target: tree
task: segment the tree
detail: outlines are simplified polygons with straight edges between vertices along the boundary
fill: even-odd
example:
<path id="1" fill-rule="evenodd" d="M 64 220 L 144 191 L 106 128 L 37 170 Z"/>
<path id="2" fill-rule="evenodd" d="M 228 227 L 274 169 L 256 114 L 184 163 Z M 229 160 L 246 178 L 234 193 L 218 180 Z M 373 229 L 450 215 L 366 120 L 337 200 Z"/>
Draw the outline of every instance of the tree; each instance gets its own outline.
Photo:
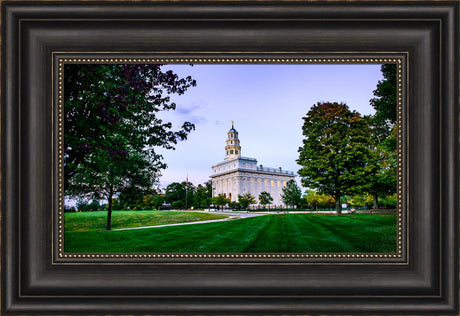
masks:
<path id="1" fill-rule="evenodd" d="M 178 201 L 173 201 L 171 204 L 172 207 L 176 209 L 182 209 L 184 206 L 184 202 L 181 200 L 176 200 Z"/>
<path id="2" fill-rule="evenodd" d="M 241 209 L 241 205 L 238 202 L 234 201 L 230 201 L 228 204 L 231 209 L 236 210 L 234 209 L 238 210 Z"/>
<path id="3" fill-rule="evenodd" d="M 348 200 L 349 204 L 353 207 L 358 207 L 365 206 L 367 205 L 366 201 L 367 202 L 369 195 L 367 194 L 357 194 L 352 197 L 352 198 Z"/>
<path id="4" fill-rule="evenodd" d="M 113 197 L 116 192 L 120 192 L 127 187 L 137 186 L 145 188 L 150 188 L 154 183 L 155 179 L 155 169 L 142 155 L 135 152 L 130 152 L 122 159 L 116 159 L 117 156 L 113 156 L 103 151 L 97 151 L 96 157 L 88 156 L 85 165 L 80 165 L 70 183 L 67 193 L 70 196 L 79 197 L 84 196 L 98 200 L 105 199 L 108 201 L 106 230 L 111 230 L 111 221 Z"/>
<path id="5" fill-rule="evenodd" d="M 385 123 L 395 124 L 396 122 L 397 101 L 396 92 L 397 77 L 396 72 L 396 64 L 383 64 L 381 67 L 381 71 L 384 79 L 378 82 L 376 90 L 372 91 L 375 97 L 369 101 L 376 111 L 375 118 L 380 124 Z"/>
<path id="6" fill-rule="evenodd" d="M 374 165 L 374 172 L 369 179 L 367 192 L 373 196 L 373 208 L 375 209 L 379 208 L 379 197 L 382 197 L 396 193 L 397 171 L 397 167 L 396 150 L 389 150 L 381 145 L 377 145 L 373 148 L 372 153 L 373 157 L 372 162 Z"/>
<path id="7" fill-rule="evenodd" d="M 317 211 L 318 206 L 322 208 L 326 208 L 324 207 L 330 208 L 335 202 L 334 198 L 332 196 L 323 194 L 319 194 L 317 191 L 313 190 L 307 190 L 307 194 L 301 199 L 306 199 L 306 200 L 308 204 L 309 205 L 314 207 L 315 211 Z"/>
<path id="8" fill-rule="evenodd" d="M 121 204 L 126 208 L 129 207 L 133 207 L 143 200 L 146 190 L 142 186 L 138 186 L 134 185 L 133 186 L 129 186 L 122 189 L 118 196 L 119 202 Z"/>
<path id="9" fill-rule="evenodd" d="M 265 208 L 265 205 L 270 204 L 273 202 L 273 199 L 269 193 L 269 192 L 264 191 L 259 194 L 259 203 L 263 205 Z"/>
<path id="10" fill-rule="evenodd" d="M 148 194 L 143 196 L 142 201 L 142 205 L 144 208 L 145 209 L 153 210 L 154 209 L 159 209 L 161 205 L 162 205 L 164 201 L 164 197 L 163 197 L 156 192 L 152 193 L 154 194 Z"/>
<path id="11" fill-rule="evenodd" d="M 180 200 L 185 201 L 185 182 L 181 183 L 175 182 L 173 182 L 166 187 L 165 192 L 165 200 L 167 203 L 171 203 L 175 201 Z"/>
<path id="12" fill-rule="evenodd" d="M 85 212 L 92 212 L 99 211 L 101 208 L 101 206 L 97 200 L 92 200 L 91 203 L 88 203 L 84 201 L 80 201 L 76 204 L 77 210 Z"/>
<path id="13" fill-rule="evenodd" d="M 256 202 L 255 198 L 250 194 L 252 193 L 247 192 L 242 195 L 238 195 L 238 202 L 240 205 L 242 209 L 248 209 L 249 205 L 252 204 L 256 203 Z"/>
<path id="14" fill-rule="evenodd" d="M 332 208 L 334 207 L 335 199 L 330 195 L 323 194 L 319 194 L 318 197 L 318 204 L 320 207 L 321 208 Z"/>
<path id="15" fill-rule="evenodd" d="M 179 130 L 174 131 L 170 122 L 165 123 L 155 115 L 158 111 L 175 109 L 176 105 L 170 101 L 169 95 L 174 93 L 181 94 L 196 83 L 191 77 L 180 78 L 171 71 L 162 72 L 160 65 L 116 65 L 66 64 L 64 71 L 64 101 L 65 107 L 64 130 L 64 189 L 67 196 L 76 196 L 85 195 L 102 197 L 108 199 L 107 229 L 110 229 L 112 199 L 114 194 L 130 186 L 148 189 L 157 179 L 160 170 L 166 168 L 166 164 L 162 162 L 162 156 L 156 153 L 155 148 L 160 147 L 172 150 L 177 142 L 186 139 L 189 132 L 195 128 L 193 124 L 185 122 Z"/>
<path id="16" fill-rule="evenodd" d="M 172 204 L 175 201 L 182 201 L 184 206 L 187 199 L 187 207 L 193 202 L 193 197 L 195 192 L 195 188 L 191 182 L 184 181 L 180 183 L 174 182 L 167 186 L 165 193 L 165 201 Z"/>
<path id="17" fill-rule="evenodd" d="M 152 202 L 152 206 L 157 210 L 160 210 L 161 207 L 165 201 L 164 197 L 160 195 L 155 195 Z"/>
<path id="18" fill-rule="evenodd" d="M 375 115 L 369 119 L 372 133 L 371 138 L 373 145 L 373 150 L 375 169 L 375 173 L 370 179 L 368 192 L 373 196 L 374 209 L 379 207 L 379 198 L 396 192 L 396 171 L 397 167 L 396 156 L 396 138 L 397 134 L 396 125 L 397 100 L 396 85 L 396 64 L 385 64 L 381 66 L 383 80 L 378 82 L 376 90 L 373 91 L 375 97 L 369 101 L 376 111 Z"/>
<path id="19" fill-rule="evenodd" d="M 230 200 L 226 198 L 225 197 L 223 194 L 219 194 L 218 196 L 212 198 L 212 203 L 218 206 L 218 210 L 219 209 L 224 206 L 230 202 Z"/>
<path id="20" fill-rule="evenodd" d="M 301 201 L 301 197 L 302 193 L 295 180 L 292 179 L 287 182 L 285 187 L 282 188 L 283 193 L 281 194 L 281 198 L 284 204 L 285 204 L 292 207 L 293 208 L 297 205 L 299 205 Z"/>
<path id="21" fill-rule="evenodd" d="M 172 150 L 178 141 L 186 139 L 189 132 L 194 129 L 194 125 L 186 121 L 180 130 L 173 132 L 171 123 L 165 123 L 155 115 L 158 111 L 175 109 L 177 104 L 170 102 L 169 94 L 182 94 L 197 83 L 190 77 L 180 78 L 171 71 L 162 72 L 161 65 L 143 65 L 135 64 L 125 65 L 85 64 L 66 64 L 64 72 L 65 133 L 64 178 L 64 188 L 68 189 L 70 181 L 77 171 L 78 166 L 85 164 L 85 158 L 98 148 L 114 153 L 120 150 L 118 143 L 110 141 L 106 136 L 114 134 L 124 136 L 124 141 L 128 141 L 137 148 L 150 147 L 149 152 L 155 162 L 161 160 L 161 155 L 156 154 L 152 147 L 162 147 Z"/>
<path id="22" fill-rule="evenodd" d="M 119 199 L 117 198 L 113 198 L 112 201 L 112 210 L 122 210 L 123 208 L 123 207 L 120 203 Z"/>
<path id="23" fill-rule="evenodd" d="M 208 208 L 211 203 L 212 190 L 211 192 L 206 185 L 206 183 L 204 186 L 200 184 L 196 187 L 195 193 L 193 199 L 193 204 L 195 207 L 202 208 Z"/>
<path id="24" fill-rule="evenodd" d="M 299 157 L 297 161 L 302 167 L 298 172 L 301 177 L 302 184 L 306 187 L 317 189 L 322 193 L 332 196 L 335 200 L 337 213 L 341 214 L 341 196 L 345 194 L 352 194 L 366 189 L 370 175 L 375 172 L 375 166 L 369 163 L 371 158 L 370 147 L 370 129 L 367 121 L 357 111 L 350 111 L 347 105 L 343 103 L 331 103 L 327 102 L 314 104 L 304 119 L 303 130 L 304 139 L 303 146 L 299 148 Z"/>

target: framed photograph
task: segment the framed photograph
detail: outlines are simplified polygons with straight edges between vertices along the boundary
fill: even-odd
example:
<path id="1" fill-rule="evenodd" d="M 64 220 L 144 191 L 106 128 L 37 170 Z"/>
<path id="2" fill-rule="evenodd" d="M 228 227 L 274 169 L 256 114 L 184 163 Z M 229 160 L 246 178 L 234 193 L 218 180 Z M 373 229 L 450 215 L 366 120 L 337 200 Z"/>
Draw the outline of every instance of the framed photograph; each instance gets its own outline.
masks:
<path id="1" fill-rule="evenodd" d="M 459 3 L 455 1 L 323 2 L 274 1 L 162 2 L 94 2 L 2 1 L 2 200 L 2 313 L 6 315 L 73 314 L 92 315 L 121 314 L 296 314 L 409 314 L 458 315 L 458 211 L 459 207 L 458 104 Z"/>

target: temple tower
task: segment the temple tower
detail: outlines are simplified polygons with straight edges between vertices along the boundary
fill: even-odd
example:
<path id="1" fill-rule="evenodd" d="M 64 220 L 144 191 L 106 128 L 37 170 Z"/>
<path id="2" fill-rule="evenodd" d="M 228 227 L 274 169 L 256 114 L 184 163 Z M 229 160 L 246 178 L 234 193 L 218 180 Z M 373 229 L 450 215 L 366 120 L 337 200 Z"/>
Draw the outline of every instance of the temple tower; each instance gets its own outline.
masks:
<path id="1" fill-rule="evenodd" d="M 228 137 L 226 141 L 225 151 L 226 155 L 225 156 L 225 160 L 234 159 L 240 157 L 241 157 L 241 149 L 240 142 L 238 138 L 238 133 L 234 128 L 234 123 L 232 120 L 232 127 L 228 132 Z"/>

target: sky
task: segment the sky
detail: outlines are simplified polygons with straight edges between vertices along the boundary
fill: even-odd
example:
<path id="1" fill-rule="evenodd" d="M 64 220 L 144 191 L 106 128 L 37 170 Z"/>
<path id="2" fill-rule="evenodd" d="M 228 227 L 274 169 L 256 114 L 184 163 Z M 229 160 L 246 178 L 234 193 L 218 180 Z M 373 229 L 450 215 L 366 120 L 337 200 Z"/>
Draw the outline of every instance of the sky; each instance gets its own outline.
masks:
<path id="1" fill-rule="evenodd" d="M 172 70 L 181 77 L 190 76 L 197 81 L 197 86 L 189 89 L 181 96 L 171 94 L 171 100 L 176 103 L 176 110 L 159 112 L 159 116 L 166 121 L 172 121 L 174 129 L 179 129 L 183 122 L 188 121 L 195 124 L 196 129 L 190 133 L 188 139 L 177 144 L 175 150 L 159 150 L 168 166 L 160 178 L 160 188 L 165 188 L 169 183 L 185 181 L 186 177 L 195 185 L 208 181 L 211 174 L 211 166 L 224 160 L 225 154 L 224 149 L 228 131 L 234 120 L 234 126 L 239 134 L 242 156 L 256 159 L 259 165 L 297 172 L 300 167 L 296 162 L 303 137 L 302 132 L 303 118 L 311 107 L 318 102 L 343 102 L 363 115 L 374 114 L 374 110 L 369 103 L 378 82 L 382 77 L 379 64 L 351 65 L 295 64 L 247 64 L 243 65 L 235 64 L 220 65 L 214 64 L 196 65 L 164 65 L 162 70 Z"/>

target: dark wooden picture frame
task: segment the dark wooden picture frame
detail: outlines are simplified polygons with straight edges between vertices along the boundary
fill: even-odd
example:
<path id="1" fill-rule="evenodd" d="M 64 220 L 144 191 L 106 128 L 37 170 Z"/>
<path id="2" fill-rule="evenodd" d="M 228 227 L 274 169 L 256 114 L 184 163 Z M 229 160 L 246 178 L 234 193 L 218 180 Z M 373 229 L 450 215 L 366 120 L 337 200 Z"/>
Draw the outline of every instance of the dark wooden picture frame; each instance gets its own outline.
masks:
<path id="1" fill-rule="evenodd" d="M 2 314 L 217 314 L 458 314 L 458 234 L 459 184 L 458 75 L 459 3 L 455 1 L 333 2 L 220 1 L 216 2 L 40 2 L 3 1 L 2 6 L 2 88 L 1 128 L 2 144 L 1 195 L 2 225 Z M 58 98 L 57 55 L 72 58 L 190 58 L 319 58 L 404 58 L 403 96 L 405 123 L 401 136 L 407 147 L 401 160 L 401 189 L 407 221 L 407 251 L 399 262 L 376 258 L 357 261 L 352 258 L 305 260 L 292 258 L 288 260 L 227 258 L 221 261 L 210 258 L 160 258 L 149 262 L 135 257 L 99 261 L 95 258 L 68 260 L 59 258 L 56 243 L 62 224 L 54 215 L 60 204 L 59 179 L 62 167 L 58 126 L 60 115 L 56 102 Z"/>

